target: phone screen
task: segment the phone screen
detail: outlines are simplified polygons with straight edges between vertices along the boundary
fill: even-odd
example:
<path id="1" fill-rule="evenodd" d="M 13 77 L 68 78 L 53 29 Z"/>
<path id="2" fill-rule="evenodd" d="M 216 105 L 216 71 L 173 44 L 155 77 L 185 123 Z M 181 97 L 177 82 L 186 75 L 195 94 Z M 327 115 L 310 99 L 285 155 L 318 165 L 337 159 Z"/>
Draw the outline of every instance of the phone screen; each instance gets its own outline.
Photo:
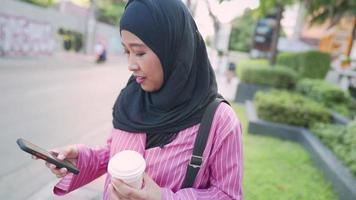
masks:
<path id="1" fill-rule="evenodd" d="M 73 164 L 66 160 L 60 160 L 56 157 L 58 154 L 54 152 L 48 152 L 48 151 L 37 146 L 23 139 L 18 139 L 17 142 L 21 149 L 37 157 L 47 161 L 51 163 L 56 165 L 57 167 L 62 168 L 60 167 L 65 167 L 70 171 L 78 175 L 79 171 Z"/>
<path id="2" fill-rule="evenodd" d="M 29 148 L 32 149 L 33 149 L 39 152 L 40 153 L 45 155 L 49 157 L 53 157 L 49 152 L 29 142 L 24 141 Z"/>

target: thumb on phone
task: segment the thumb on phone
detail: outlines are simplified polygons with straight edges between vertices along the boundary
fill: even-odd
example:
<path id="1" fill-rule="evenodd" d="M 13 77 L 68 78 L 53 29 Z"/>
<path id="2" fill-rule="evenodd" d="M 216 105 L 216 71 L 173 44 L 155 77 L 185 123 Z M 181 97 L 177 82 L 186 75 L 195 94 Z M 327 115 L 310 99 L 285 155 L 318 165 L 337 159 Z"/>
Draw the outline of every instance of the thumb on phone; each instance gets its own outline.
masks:
<path id="1" fill-rule="evenodd" d="M 72 145 L 61 148 L 50 150 L 50 151 L 54 153 L 59 160 L 70 159 L 76 159 L 78 156 L 78 150 L 76 146 Z"/>

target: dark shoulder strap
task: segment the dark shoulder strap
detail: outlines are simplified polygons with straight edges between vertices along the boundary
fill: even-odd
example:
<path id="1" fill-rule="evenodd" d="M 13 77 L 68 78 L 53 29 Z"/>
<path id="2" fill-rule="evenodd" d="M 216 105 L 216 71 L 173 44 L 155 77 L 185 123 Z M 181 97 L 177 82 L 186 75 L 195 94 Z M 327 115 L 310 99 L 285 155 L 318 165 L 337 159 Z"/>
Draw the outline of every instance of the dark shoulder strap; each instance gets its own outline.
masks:
<path id="1" fill-rule="evenodd" d="M 225 102 L 228 103 L 227 101 L 223 99 L 218 98 L 209 104 L 204 113 L 195 141 L 193 149 L 193 153 L 187 168 L 186 176 L 182 185 L 182 188 L 188 188 L 193 186 L 196 177 L 201 166 L 203 162 L 203 158 L 202 157 L 206 144 L 209 135 L 212 122 L 215 112 L 218 106 L 221 102 Z"/>

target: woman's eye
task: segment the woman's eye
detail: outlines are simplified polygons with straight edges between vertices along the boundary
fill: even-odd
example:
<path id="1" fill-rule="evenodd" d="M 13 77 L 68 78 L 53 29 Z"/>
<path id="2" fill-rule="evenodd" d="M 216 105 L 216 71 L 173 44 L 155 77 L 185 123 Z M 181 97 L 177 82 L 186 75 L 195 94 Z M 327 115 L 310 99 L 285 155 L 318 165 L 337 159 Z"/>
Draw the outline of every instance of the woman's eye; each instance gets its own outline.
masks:
<path id="1" fill-rule="evenodd" d="M 146 54 L 143 52 L 141 53 L 136 53 L 136 56 L 140 57 Z"/>

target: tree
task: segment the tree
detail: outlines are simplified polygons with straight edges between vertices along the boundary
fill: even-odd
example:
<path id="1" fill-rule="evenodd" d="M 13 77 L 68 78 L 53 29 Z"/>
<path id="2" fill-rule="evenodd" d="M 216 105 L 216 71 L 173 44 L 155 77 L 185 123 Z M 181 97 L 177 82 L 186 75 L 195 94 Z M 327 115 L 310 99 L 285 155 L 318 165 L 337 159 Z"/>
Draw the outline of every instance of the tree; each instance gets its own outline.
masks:
<path id="1" fill-rule="evenodd" d="M 205 2 L 207 6 L 209 15 L 211 18 L 213 23 L 214 33 L 214 37 L 212 42 L 211 43 L 213 48 L 216 48 L 217 46 L 218 41 L 218 37 L 217 37 L 219 32 L 221 28 L 221 23 L 218 18 L 216 14 L 212 11 L 210 0 L 205 0 Z M 216 1 L 220 4 L 225 1 L 231 1 L 229 0 L 214 0 Z"/>
<path id="2" fill-rule="evenodd" d="M 211 8 L 211 4 L 210 4 L 209 0 L 205 0 L 206 4 L 208 9 L 209 15 L 211 18 L 213 22 L 214 34 L 214 38 L 212 42 L 212 45 L 215 49 L 217 45 L 218 40 L 217 42 L 217 36 L 220 29 L 220 22 L 217 17 L 213 12 Z M 219 0 L 219 2 L 223 2 L 220 0 Z"/>
<path id="3" fill-rule="evenodd" d="M 351 42 L 348 48 L 347 52 L 347 56 L 350 56 L 351 51 L 353 42 L 356 36 L 356 1 L 352 0 L 327 0 L 329 1 L 323 0 L 307 0 L 306 5 L 308 14 L 311 18 L 311 24 L 319 24 L 327 22 L 325 21 L 330 21 L 330 27 L 331 27 L 339 23 L 342 18 L 347 17 L 351 17 L 354 19 L 353 24 L 351 35 Z"/>
<path id="4" fill-rule="evenodd" d="M 107 23 L 113 25 L 117 25 L 124 11 L 124 9 L 126 2 L 123 0 L 100 0 L 98 1 L 97 2 L 97 18 L 99 21 Z"/>
<path id="5" fill-rule="evenodd" d="M 241 51 L 248 52 L 251 48 L 251 39 L 253 34 L 254 28 L 251 24 L 256 24 L 256 20 L 254 16 L 253 15 L 253 11 L 251 10 L 246 10 L 242 16 L 234 19 L 232 23 L 232 29 L 229 42 L 229 50 Z"/>
<path id="6" fill-rule="evenodd" d="M 260 5 L 256 13 L 260 16 L 263 16 L 269 13 L 271 13 L 276 16 L 275 17 L 276 23 L 275 29 L 273 32 L 271 46 L 271 56 L 269 57 L 269 61 L 271 65 L 275 65 L 277 53 L 278 39 L 280 35 L 281 29 L 280 22 L 282 18 L 285 6 L 288 5 L 292 4 L 296 1 L 294 0 L 262 0 L 264 1 L 260 1 Z"/>

